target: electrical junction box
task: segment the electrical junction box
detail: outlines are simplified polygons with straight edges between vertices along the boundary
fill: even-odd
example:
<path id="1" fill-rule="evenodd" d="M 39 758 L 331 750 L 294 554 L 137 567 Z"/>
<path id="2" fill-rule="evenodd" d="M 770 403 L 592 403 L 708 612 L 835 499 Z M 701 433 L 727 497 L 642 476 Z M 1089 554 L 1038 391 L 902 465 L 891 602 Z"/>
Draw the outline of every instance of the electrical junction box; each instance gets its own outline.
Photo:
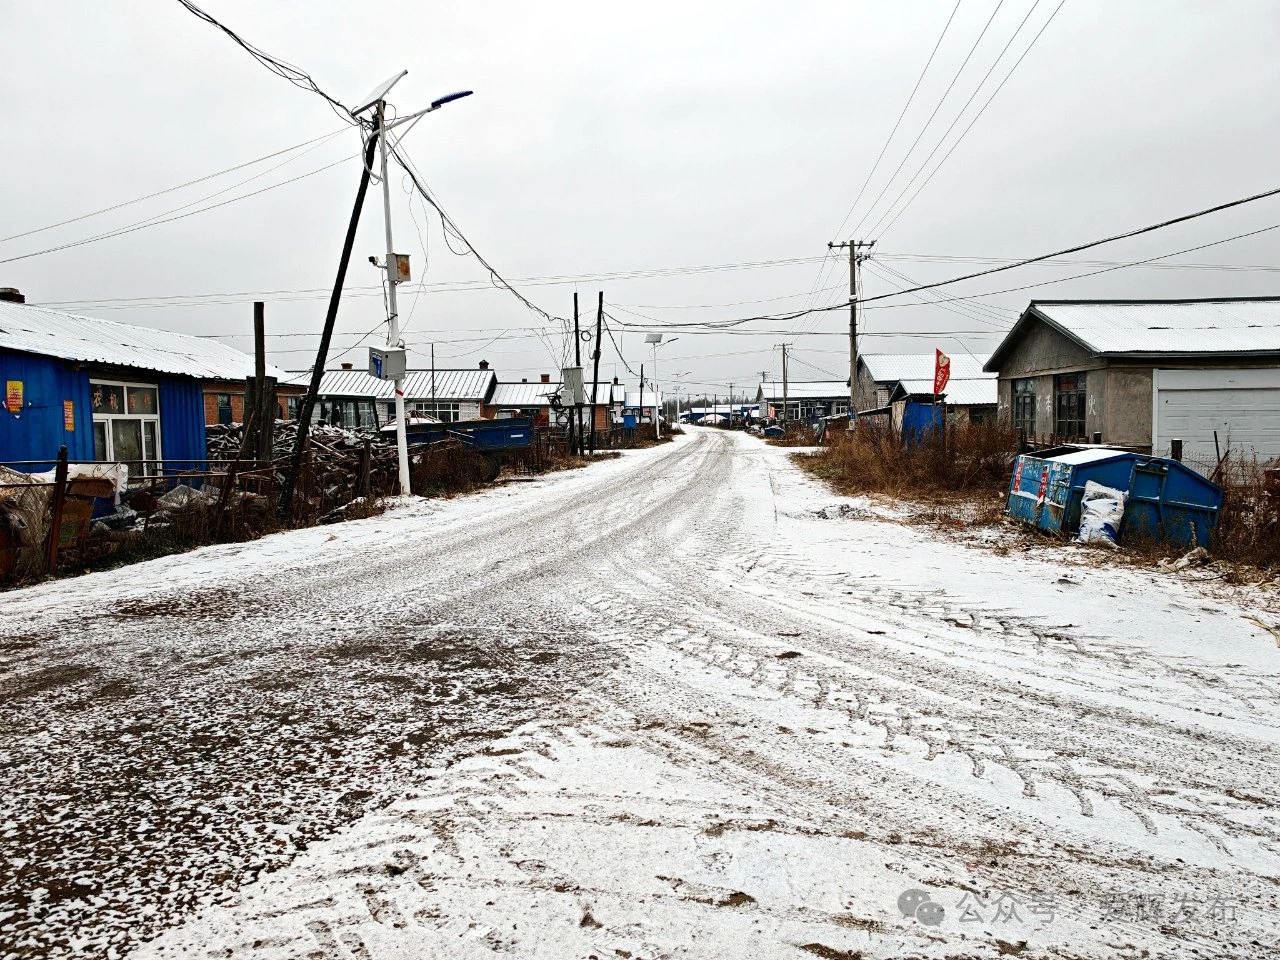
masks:
<path id="1" fill-rule="evenodd" d="M 392 282 L 399 283 L 411 281 L 410 262 L 409 254 L 390 254 L 387 264 L 389 278 Z"/>
<path id="2" fill-rule="evenodd" d="M 369 347 L 369 374 L 377 379 L 386 380 L 396 380 L 404 378 L 406 371 L 406 351 L 402 348 L 387 348 Z"/>
<path id="3" fill-rule="evenodd" d="M 586 402 L 583 375 L 583 368 L 579 366 L 570 366 L 562 368 L 562 387 L 560 391 L 560 397 L 562 405 L 581 405 Z"/>

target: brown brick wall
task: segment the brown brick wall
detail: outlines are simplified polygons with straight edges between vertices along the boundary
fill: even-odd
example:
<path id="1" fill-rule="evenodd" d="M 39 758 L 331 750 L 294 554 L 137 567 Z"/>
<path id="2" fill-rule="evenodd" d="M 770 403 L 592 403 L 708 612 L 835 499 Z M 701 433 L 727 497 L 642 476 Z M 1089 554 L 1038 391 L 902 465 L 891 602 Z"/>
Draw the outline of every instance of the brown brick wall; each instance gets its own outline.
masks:
<path id="1" fill-rule="evenodd" d="M 232 422 L 242 423 L 244 415 L 244 388 L 240 384 L 223 386 L 207 383 L 204 387 L 204 405 L 206 425 L 219 424 L 218 409 L 218 394 L 225 393 L 230 395 L 232 411 Z M 277 405 L 283 413 L 283 419 L 288 419 L 288 396 L 301 396 L 306 391 L 296 388 L 283 391 L 277 388 Z"/>

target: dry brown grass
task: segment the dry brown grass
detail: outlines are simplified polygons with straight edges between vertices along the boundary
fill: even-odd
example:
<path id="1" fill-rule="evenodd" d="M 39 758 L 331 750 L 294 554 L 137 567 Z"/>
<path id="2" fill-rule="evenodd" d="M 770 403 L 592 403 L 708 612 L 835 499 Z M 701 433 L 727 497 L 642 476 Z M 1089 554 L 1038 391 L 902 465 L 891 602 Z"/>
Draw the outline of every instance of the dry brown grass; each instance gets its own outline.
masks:
<path id="1" fill-rule="evenodd" d="M 792 423 L 786 427 L 783 436 L 769 438 L 765 441 L 772 446 L 785 447 L 802 447 L 813 446 L 816 442 L 812 427 L 807 424 L 799 423 Z"/>
<path id="2" fill-rule="evenodd" d="M 1014 431 L 998 425 L 967 425 L 949 429 L 947 437 L 904 448 L 885 430 L 863 424 L 855 432 L 836 431 L 828 433 L 829 445 L 816 453 L 793 455 L 800 467 L 826 481 L 839 493 L 847 495 L 877 495 L 915 502 L 921 508 L 910 512 L 910 522 L 923 522 L 953 531 L 1002 520 L 1012 461 L 1018 445 Z M 1256 461 L 1237 460 L 1223 462 L 1220 473 L 1226 496 L 1210 550 L 1212 559 L 1243 568 L 1241 576 L 1248 580 L 1248 569 L 1280 571 L 1280 495 L 1266 493 L 1264 469 Z M 1124 543 L 1130 559 L 1139 563 L 1153 563 L 1185 552 L 1166 543 L 1134 540 Z"/>
<path id="3" fill-rule="evenodd" d="M 808 471 L 828 481 L 841 494 L 877 494 L 928 501 L 965 499 L 991 501 L 1008 487 L 1011 465 L 1017 449 L 1016 433 L 1006 427 L 986 424 L 952 426 L 945 434 L 914 445 L 902 445 L 887 429 L 863 423 L 854 431 L 837 430 L 828 432 L 828 445 L 814 454 L 797 456 L 797 461 Z"/>
<path id="4" fill-rule="evenodd" d="M 1236 461 L 1223 471 L 1225 497 L 1211 551 L 1216 557 L 1269 570 L 1280 570 L 1280 492 L 1267 494 L 1264 471 L 1256 461 Z"/>
<path id="5" fill-rule="evenodd" d="M 411 490 L 417 495 L 431 497 L 447 497 L 467 493 L 486 485 L 496 478 L 498 471 L 497 461 L 462 443 L 447 442 L 432 445 L 414 456 L 410 466 Z"/>

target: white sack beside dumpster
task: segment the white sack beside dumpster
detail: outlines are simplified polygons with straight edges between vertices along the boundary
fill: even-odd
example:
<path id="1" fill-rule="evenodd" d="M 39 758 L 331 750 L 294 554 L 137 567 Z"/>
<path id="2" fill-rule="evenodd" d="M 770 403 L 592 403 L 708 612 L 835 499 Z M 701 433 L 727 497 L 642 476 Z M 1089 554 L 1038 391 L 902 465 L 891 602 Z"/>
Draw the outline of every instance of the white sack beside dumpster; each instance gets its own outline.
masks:
<path id="1" fill-rule="evenodd" d="M 1086 481 L 1082 495 L 1080 523 L 1077 540 L 1087 543 L 1098 543 L 1113 547 L 1118 546 L 1119 533 L 1127 495 L 1122 491 L 1091 481 Z"/>

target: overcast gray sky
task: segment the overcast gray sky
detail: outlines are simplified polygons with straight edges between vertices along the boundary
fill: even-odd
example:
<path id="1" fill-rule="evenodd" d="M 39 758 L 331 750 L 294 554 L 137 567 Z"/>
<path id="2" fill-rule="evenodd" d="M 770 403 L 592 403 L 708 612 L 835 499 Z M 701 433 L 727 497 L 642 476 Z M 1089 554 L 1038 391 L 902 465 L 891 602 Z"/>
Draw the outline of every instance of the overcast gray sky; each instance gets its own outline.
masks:
<path id="1" fill-rule="evenodd" d="M 835 236 L 951 13 L 955 0 L 811 2 L 458 3 L 204 0 L 202 7 L 267 52 L 305 68 L 331 94 L 349 103 L 399 68 L 411 71 L 391 97 L 402 114 L 460 87 L 476 94 L 422 120 L 404 144 L 432 189 L 479 250 L 510 279 L 542 307 L 566 317 L 576 288 L 591 316 L 599 288 L 619 322 L 709 321 L 840 301 L 848 278 L 842 261 L 824 270 L 827 240 L 846 239 L 915 139 L 995 9 L 997 0 L 962 0 L 937 55 L 844 234 Z M 1068 0 L 940 171 L 878 241 L 864 293 L 892 290 L 878 272 L 890 267 L 925 282 L 979 268 L 980 264 L 902 260 L 903 255 L 1020 258 L 1279 186 L 1280 4 L 1266 0 Z M 323 101 L 273 76 L 223 35 L 170 0 L 9 4 L 0 6 L 4 159 L 2 237 L 35 229 L 343 130 Z M 359 160 L 351 159 L 309 177 L 200 214 L 66 250 L 0 264 L 0 283 L 70 311 L 197 334 L 243 335 L 251 329 L 251 300 L 265 298 L 272 335 L 318 331 L 358 178 Z M 560 362 L 527 327 L 559 334 L 503 291 L 482 288 L 483 270 L 446 249 L 438 223 L 392 174 L 396 246 L 412 255 L 416 280 L 474 284 L 472 290 L 401 292 L 411 366 L 425 366 L 432 340 L 440 367 L 490 361 L 503 379 L 530 378 Z M 866 311 L 865 352 L 986 351 L 1030 298 L 1274 295 L 1276 271 L 1133 268 L 973 302 Z M 350 128 L 317 146 L 101 216 L 0 243 L 1 260 L 242 195 L 357 155 L 360 140 Z M 925 178 L 1059 4 L 1053 1 L 1004 0 L 965 69 L 862 232 L 863 237 L 941 137 L 1029 10 L 1031 17 L 921 177 Z M 777 334 L 685 333 L 665 350 L 661 367 L 699 391 L 758 382 L 761 371 L 778 372 Z M 1133 261 L 1280 223 L 1280 200 L 1274 199 L 1080 255 L 1086 259 Z M 369 255 L 383 252 L 381 205 L 370 191 L 338 325 L 340 350 L 385 317 Z M 847 373 L 846 313 L 747 325 L 744 330 L 795 331 L 798 380 Z M 1280 267 L 1280 230 L 1167 261 Z M 1083 272 L 1081 265 L 1029 267 L 947 289 L 966 296 Z M 315 336 L 272 336 L 272 361 L 292 370 L 310 365 Z M 658 270 L 664 275 L 549 284 L 546 279 Z M 620 335 L 632 367 L 647 359 L 638 330 Z M 672 268 L 799 260 L 747 269 L 670 273 Z M 885 333 L 926 329 L 936 337 L 885 337 Z M 121 303 L 122 299 L 174 297 L 163 305 Z M 602 371 L 626 373 L 607 348 Z M 364 364 L 363 346 L 344 358 Z"/>

